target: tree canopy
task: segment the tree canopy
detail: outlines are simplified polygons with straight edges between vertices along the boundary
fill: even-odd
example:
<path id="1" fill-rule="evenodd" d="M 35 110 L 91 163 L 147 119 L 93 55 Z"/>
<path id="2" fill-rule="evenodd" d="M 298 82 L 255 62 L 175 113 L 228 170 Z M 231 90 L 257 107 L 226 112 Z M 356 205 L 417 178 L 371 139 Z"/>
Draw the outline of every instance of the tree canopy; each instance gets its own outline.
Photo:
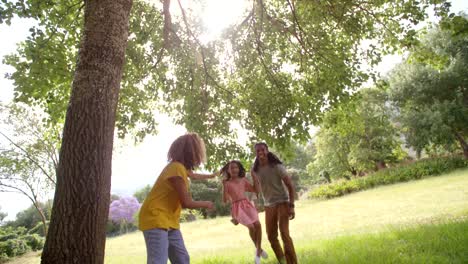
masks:
<path id="1" fill-rule="evenodd" d="M 412 27 L 425 19 L 427 9 L 432 6 L 438 15 L 445 16 L 450 5 L 444 0 L 406 1 L 297 1 L 259 0 L 251 1 L 243 19 L 226 29 L 222 38 L 204 43 L 199 38 L 204 32 L 202 21 L 192 6 L 204 4 L 202 0 L 189 2 L 165 0 L 161 2 L 134 1 L 131 17 L 124 76 L 122 81 L 118 109 L 117 132 L 120 137 L 130 134 L 140 139 L 147 134 L 157 132 L 156 110 L 169 113 L 177 124 L 182 124 L 189 130 L 197 132 L 206 140 L 211 164 L 245 153 L 244 149 L 236 143 L 234 120 L 247 130 L 250 140 L 266 140 L 281 148 L 289 144 L 290 140 L 306 140 L 309 136 L 309 127 L 320 122 L 323 109 L 335 105 L 346 98 L 373 74 L 363 66 L 377 64 L 382 56 L 414 41 L 415 33 Z M 50 114 L 49 122 L 55 123 L 64 121 L 83 23 L 83 1 L 54 1 L 20 0 L 15 2 L 1 1 L 0 6 L 0 23 L 11 23 L 14 16 L 37 19 L 38 25 L 30 29 L 31 35 L 19 45 L 17 52 L 6 57 L 5 62 L 15 68 L 15 72 L 7 76 L 15 83 L 15 100 L 41 106 Z"/>
<path id="2" fill-rule="evenodd" d="M 328 173 L 334 178 L 339 178 L 345 176 L 356 176 L 360 173 L 385 168 L 387 163 L 393 163 L 404 157 L 398 132 L 391 120 L 391 112 L 387 103 L 387 97 L 385 91 L 375 88 L 371 89 L 364 89 L 355 94 L 351 100 L 326 113 L 322 126 L 316 137 L 316 143 L 317 153 L 314 160 L 308 167 L 309 173 L 317 176 Z"/>
<path id="3" fill-rule="evenodd" d="M 451 150 L 454 144 L 458 144 L 468 158 L 468 145 L 466 141 L 468 136 L 468 20 L 465 14 L 446 20 L 438 25 L 433 26 L 421 32 L 420 42 L 412 48 L 408 58 L 392 71 L 388 80 L 390 88 L 389 92 L 400 113 L 400 121 L 404 129 L 408 144 L 420 152 L 432 145 L 443 146 Z"/>

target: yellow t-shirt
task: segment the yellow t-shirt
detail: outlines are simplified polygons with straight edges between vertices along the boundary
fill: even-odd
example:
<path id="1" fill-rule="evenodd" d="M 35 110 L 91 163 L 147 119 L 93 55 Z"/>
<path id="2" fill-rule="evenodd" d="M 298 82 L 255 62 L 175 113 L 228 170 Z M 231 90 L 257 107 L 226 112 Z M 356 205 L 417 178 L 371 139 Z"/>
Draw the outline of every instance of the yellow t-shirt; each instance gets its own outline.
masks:
<path id="1" fill-rule="evenodd" d="M 180 229 L 179 221 L 181 210 L 182 209 L 180 200 L 178 194 L 169 182 L 168 178 L 176 176 L 181 177 L 184 181 L 187 187 L 187 192 L 189 188 L 189 184 L 187 170 L 181 162 L 171 162 L 164 168 L 146 199 L 144 201 L 139 214 L 139 229 L 143 231 L 156 228 L 171 229 Z"/>

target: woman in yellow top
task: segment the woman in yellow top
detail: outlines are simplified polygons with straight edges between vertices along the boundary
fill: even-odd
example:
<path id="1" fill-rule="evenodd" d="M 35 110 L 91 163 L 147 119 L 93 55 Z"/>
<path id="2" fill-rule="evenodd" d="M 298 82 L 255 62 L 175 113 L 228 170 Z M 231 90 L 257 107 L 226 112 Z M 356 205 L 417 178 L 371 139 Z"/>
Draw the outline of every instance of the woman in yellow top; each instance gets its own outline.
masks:
<path id="1" fill-rule="evenodd" d="M 191 262 L 180 231 L 179 220 L 182 208 L 204 208 L 213 209 L 215 205 L 210 201 L 193 201 L 189 192 L 189 184 L 188 177 L 199 179 L 204 177 L 192 173 L 193 169 L 205 161 L 205 148 L 203 140 L 195 133 L 188 133 L 174 140 L 168 152 L 168 165 L 164 168 L 144 202 L 140 210 L 139 217 L 139 229 L 143 231 L 147 249 L 147 264 L 167 264 L 168 258 L 172 263 L 183 264 Z M 215 177 L 214 173 L 206 177 Z"/>

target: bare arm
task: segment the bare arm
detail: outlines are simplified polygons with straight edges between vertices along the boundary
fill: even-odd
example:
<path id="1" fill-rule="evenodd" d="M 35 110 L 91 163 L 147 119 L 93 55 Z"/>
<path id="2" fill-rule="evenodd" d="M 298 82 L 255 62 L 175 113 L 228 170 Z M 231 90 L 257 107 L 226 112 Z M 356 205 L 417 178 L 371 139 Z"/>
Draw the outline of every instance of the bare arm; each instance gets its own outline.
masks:
<path id="1" fill-rule="evenodd" d="M 288 190 L 289 199 L 290 203 L 289 208 L 289 217 L 291 220 L 295 218 L 295 208 L 294 204 L 295 196 L 295 189 L 290 176 L 286 176 L 282 178 L 282 179 Z"/>
<path id="2" fill-rule="evenodd" d="M 189 170 L 188 177 L 195 180 L 202 180 L 206 179 L 213 178 L 220 174 L 220 172 L 219 171 L 211 174 L 205 174 L 195 173 Z"/>
<path id="3" fill-rule="evenodd" d="M 255 193 L 256 193 L 258 197 L 258 195 L 260 192 L 260 182 L 258 177 L 254 171 L 252 170 L 251 169 L 251 174 L 253 182 L 253 188 L 255 189 Z"/>
<path id="4" fill-rule="evenodd" d="M 226 189 L 227 189 L 225 185 L 226 183 L 226 181 L 223 181 L 222 185 L 223 187 L 223 203 L 228 203 L 230 199 L 229 198 L 229 194 L 228 194 Z"/>
<path id="5" fill-rule="evenodd" d="M 210 201 L 194 201 L 187 191 L 186 185 L 184 181 L 181 177 L 175 176 L 176 177 L 171 177 L 168 179 L 173 188 L 177 191 L 182 207 L 191 209 L 198 208 L 204 208 L 213 209 L 213 203 Z"/>
<path id="6" fill-rule="evenodd" d="M 252 185 L 249 181 L 248 179 L 244 178 L 245 183 L 246 191 L 256 193 L 258 196 L 258 192 L 257 189 L 253 186 Z"/>
<path id="7" fill-rule="evenodd" d="M 290 176 L 285 176 L 287 177 L 283 177 L 282 179 L 284 183 L 287 188 L 289 196 L 289 199 L 290 203 L 294 204 L 295 196 L 295 189 Z"/>

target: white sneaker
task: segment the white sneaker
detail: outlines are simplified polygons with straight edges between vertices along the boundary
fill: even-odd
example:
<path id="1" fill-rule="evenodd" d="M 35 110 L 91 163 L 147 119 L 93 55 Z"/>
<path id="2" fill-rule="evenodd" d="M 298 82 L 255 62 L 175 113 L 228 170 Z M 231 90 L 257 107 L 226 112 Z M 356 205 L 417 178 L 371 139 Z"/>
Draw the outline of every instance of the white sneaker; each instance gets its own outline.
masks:
<path id="1" fill-rule="evenodd" d="M 260 264 L 260 257 L 256 255 L 255 256 L 254 263 L 256 264 Z"/>

